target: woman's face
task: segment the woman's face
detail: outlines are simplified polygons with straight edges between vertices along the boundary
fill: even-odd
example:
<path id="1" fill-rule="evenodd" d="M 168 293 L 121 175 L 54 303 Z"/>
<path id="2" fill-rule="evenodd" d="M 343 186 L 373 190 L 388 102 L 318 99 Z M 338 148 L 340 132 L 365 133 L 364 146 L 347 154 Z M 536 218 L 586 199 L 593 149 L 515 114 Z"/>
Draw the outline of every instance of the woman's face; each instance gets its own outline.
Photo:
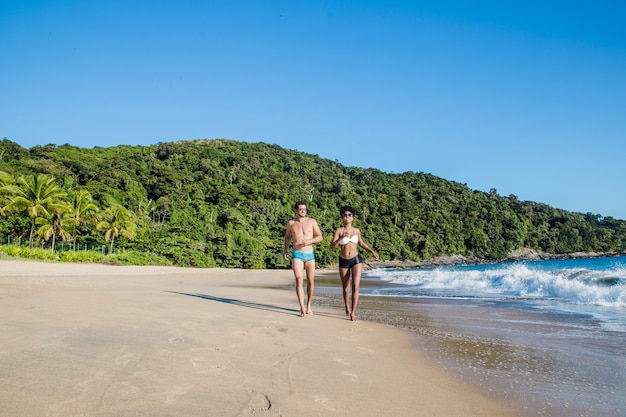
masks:
<path id="1" fill-rule="evenodd" d="M 353 213 L 349 212 L 345 212 L 341 214 L 342 219 L 344 223 L 348 223 L 352 221 L 353 217 Z"/>

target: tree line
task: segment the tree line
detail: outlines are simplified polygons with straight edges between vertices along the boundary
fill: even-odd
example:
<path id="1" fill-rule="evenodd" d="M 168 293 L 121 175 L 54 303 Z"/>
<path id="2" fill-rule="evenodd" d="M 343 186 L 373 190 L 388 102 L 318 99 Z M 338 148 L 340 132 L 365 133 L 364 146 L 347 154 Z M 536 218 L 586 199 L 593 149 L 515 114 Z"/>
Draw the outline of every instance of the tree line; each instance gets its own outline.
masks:
<path id="1" fill-rule="evenodd" d="M 138 217 L 119 204 L 114 202 L 108 205 L 105 210 L 101 210 L 87 189 L 65 191 L 50 175 L 41 173 L 34 175 L 14 177 L 4 171 L 0 171 L 0 214 L 5 217 L 1 230 L 10 236 L 13 232 L 21 238 L 25 236 L 26 225 L 29 224 L 28 235 L 29 246 L 33 246 L 35 240 L 40 238 L 50 242 L 51 251 L 55 251 L 57 239 L 67 242 L 75 247 L 79 237 L 100 232 L 105 242 L 110 242 L 110 252 L 112 252 L 115 239 L 119 236 L 123 236 L 131 240 L 134 239 L 137 227 L 136 221 Z"/>
<path id="2" fill-rule="evenodd" d="M 289 266 L 281 257 L 285 223 L 293 216 L 292 207 L 295 201 L 304 200 L 325 234 L 325 240 L 316 247 L 318 264 L 328 265 L 336 262 L 337 254 L 328 247 L 332 231 L 341 224 L 338 211 L 340 206 L 348 204 L 356 208 L 356 220 L 368 242 L 384 259 L 420 261 L 443 255 L 459 254 L 486 260 L 503 260 L 515 249 L 526 248 L 548 253 L 595 252 L 617 252 L 626 250 L 626 222 L 597 214 L 568 212 L 545 204 L 520 200 L 514 195 L 500 196 L 495 189 L 484 192 L 422 172 L 386 173 L 379 170 L 344 166 L 338 162 L 264 143 L 249 143 L 223 139 L 170 142 L 147 146 L 127 146 L 80 148 L 68 144 L 36 146 L 27 149 L 5 138 L 0 143 L 0 235 L 43 239 L 51 249 L 60 241 L 76 244 L 103 244 L 123 250 L 155 254 L 175 265 L 201 267 L 282 268 Z"/>

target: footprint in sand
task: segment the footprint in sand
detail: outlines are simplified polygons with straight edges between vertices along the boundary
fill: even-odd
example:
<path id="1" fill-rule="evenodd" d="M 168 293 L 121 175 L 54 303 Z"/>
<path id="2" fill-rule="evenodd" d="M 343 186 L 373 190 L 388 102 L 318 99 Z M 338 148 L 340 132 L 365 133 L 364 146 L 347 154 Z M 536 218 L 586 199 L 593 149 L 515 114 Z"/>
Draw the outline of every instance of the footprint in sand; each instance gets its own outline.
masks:
<path id="1" fill-rule="evenodd" d="M 341 340 L 345 340 L 349 341 L 353 339 L 354 335 L 355 332 L 352 330 L 348 330 L 350 331 L 345 331 L 339 332 L 339 334 L 335 336 L 335 338 Z"/>
<path id="2" fill-rule="evenodd" d="M 74 389 L 81 391 L 86 391 L 90 390 L 90 385 L 96 382 L 106 380 L 110 380 L 114 374 L 108 370 L 100 371 L 93 375 L 93 377 L 79 382 L 74 385 Z"/>
<path id="3" fill-rule="evenodd" d="M 335 338 L 341 341 L 351 341 L 355 339 L 352 337 L 339 336 L 335 336 Z"/>
<path id="4" fill-rule="evenodd" d="M 272 406 L 271 402 L 268 396 L 263 394 L 254 394 L 248 404 L 249 411 L 253 412 L 270 410 Z"/>
<path id="5" fill-rule="evenodd" d="M 341 358 L 336 357 L 335 356 L 334 361 L 347 366 L 351 364 L 345 360 Z"/>
<path id="6" fill-rule="evenodd" d="M 182 395 L 186 395 L 188 392 L 187 390 L 192 387 L 190 386 L 173 386 L 172 389 L 165 393 L 166 395 L 165 403 L 169 405 L 176 404 L 177 402 L 177 397 Z"/>
<path id="7" fill-rule="evenodd" d="M 355 374 L 347 371 L 344 371 L 340 373 L 345 376 L 351 377 L 353 382 L 359 382 L 358 375 Z"/>
<path id="8" fill-rule="evenodd" d="M 197 373 L 203 375 L 205 375 L 223 371 L 228 368 L 228 365 L 223 363 L 219 363 L 221 364 L 217 364 L 206 367 L 202 367 L 202 369 L 198 370 Z"/>
<path id="9" fill-rule="evenodd" d="M 131 353 L 129 353 L 124 355 L 123 355 L 116 358 L 114 362 L 115 362 L 116 365 L 127 365 L 129 361 L 129 359 L 133 357 L 135 355 Z"/>
<path id="10" fill-rule="evenodd" d="M 136 398 L 141 392 L 141 390 L 131 382 L 129 381 L 124 381 L 120 383 L 122 387 L 118 389 L 118 393 L 121 397 L 130 398 Z"/>
<path id="11" fill-rule="evenodd" d="M 320 396 L 318 396 L 313 400 L 323 406 L 327 409 L 331 411 L 335 411 L 335 408 L 327 404 L 327 402 L 330 400 L 326 397 Z"/>

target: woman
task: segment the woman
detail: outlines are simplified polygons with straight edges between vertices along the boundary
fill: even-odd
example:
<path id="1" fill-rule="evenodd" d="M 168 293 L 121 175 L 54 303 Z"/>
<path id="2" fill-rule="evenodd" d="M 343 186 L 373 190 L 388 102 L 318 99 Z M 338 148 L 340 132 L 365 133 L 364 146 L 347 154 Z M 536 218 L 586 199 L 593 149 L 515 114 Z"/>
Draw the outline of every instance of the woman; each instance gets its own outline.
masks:
<path id="1" fill-rule="evenodd" d="M 359 246 L 373 255 L 377 261 L 380 256 L 370 248 L 362 239 L 360 230 L 352 225 L 355 212 L 353 208 L 349 206 L 345 206 L 340 209 L 340 213 L 343 223 L 343 227 L 337 228 L 330 246 L 334 249 L 340 246 L 339 265 L 339 273 L 342 284 L 344 301 L 346 314 L 352 321 L 356 321 L 356 309 L 358 304 L 360 283 L 362 268 L 362 260 L 358 252 Z M 352 278 L 352 292 L 351 305 L 349 308 L 349 292 L 348 287 Z"/>

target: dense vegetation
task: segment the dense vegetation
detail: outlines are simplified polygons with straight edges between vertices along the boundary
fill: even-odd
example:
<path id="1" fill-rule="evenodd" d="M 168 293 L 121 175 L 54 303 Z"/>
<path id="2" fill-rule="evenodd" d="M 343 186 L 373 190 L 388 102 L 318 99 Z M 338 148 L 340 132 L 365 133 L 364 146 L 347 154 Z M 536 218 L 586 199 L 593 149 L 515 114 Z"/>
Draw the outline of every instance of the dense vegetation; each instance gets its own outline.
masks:
<path id="1" fill-rule="evenodd" d="M 26 149 L 5 138 L 0 143 L 0 242 L 35 239 L 52 249 L 61 242 L 76 247 L 98 246 L 123 252 L 142 253 L 177 265 L 204 267 L 283 268 L 289 265 L 281 258 L 285 223 L 293 215 L 292 206 L 296 200 L 305 200 L 326 236 L 316 249 L 319 264 L 335 263 L 337 255 L 328 245 L 333 230 L 340 225 L 338 207 L 348 203 L 357 209 L 356 221 L 368 243 L 380 253 L 382 259 L 419 261 L 446 254 L 459 254 L 484 259 L 501 260 L 518 248 L 528 248 L 550 253 L 565 253 L 585 251 L 612 252 L 626 250 L 626 222 L 596 214 L 572 213 L 543 204 L 518 200 L 515 196 L 499 196 L 495 189 L 487 193 L 425 173 L 390 174 L 379 170 L 345 166 L 326 159 L 262 143 L 247 143 L 228 140 L 202 140 L 165 143 L 149 146 L 122 146 L 88 149 L 65 145 L 36 146 Z"/>

